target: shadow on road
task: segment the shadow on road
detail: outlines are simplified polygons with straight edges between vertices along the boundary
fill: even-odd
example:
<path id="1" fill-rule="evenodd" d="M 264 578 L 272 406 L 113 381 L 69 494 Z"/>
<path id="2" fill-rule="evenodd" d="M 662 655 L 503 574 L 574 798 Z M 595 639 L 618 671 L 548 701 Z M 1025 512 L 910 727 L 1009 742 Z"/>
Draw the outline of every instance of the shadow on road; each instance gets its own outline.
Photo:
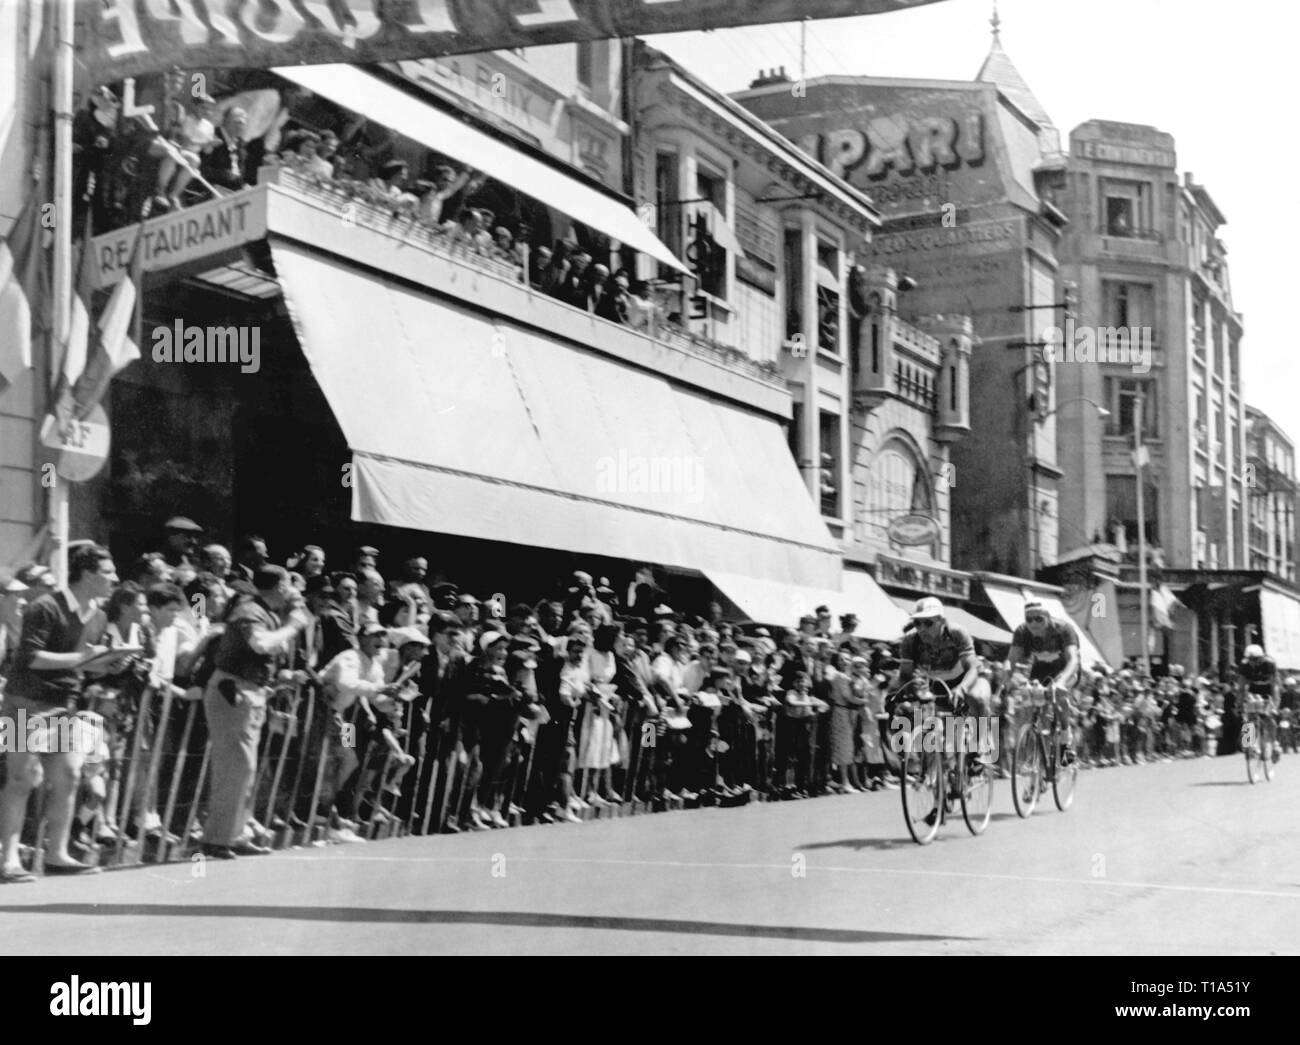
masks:
<path id="1" fill-rule="evenodd" d="M 951 935 L 709 922 L 671 919 L 558 914 L 535 912 L 473 911 L 232 905 L 58 903 L 39 905 L 0 905 L 0 914 L 18 914 L 135 917 L 151 916 L 172 917 L 266 918 L 313 921 L 409 924 L 456 924 L 535 928 L 563 928 L 597 930 L 670 933 L 694 935 L 773 939 L 840 944 L 978 939 Z"/>
<path id="2" fill-rule="evenodd" d="M 1225 787 L 1252 786 L 1249 781 L 1243 780 L 1235 780 L 1231 781 L 1204 781 L 1191 784 L 1194 787 Z"/>

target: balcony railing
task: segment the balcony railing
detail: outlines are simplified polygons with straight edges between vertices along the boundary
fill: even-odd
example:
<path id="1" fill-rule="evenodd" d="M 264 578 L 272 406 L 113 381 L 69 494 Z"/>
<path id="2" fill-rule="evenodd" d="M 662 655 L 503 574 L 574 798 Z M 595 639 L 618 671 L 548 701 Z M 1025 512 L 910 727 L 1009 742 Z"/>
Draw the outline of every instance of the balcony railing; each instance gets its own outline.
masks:
<path id="1" fill-rule="evenodd" d="M 893 378 L 893 390 L 897 395 L 933 414 L 937 408 L 937 391 L 934 378 L 915 367 L 909 366 L 900 362 L 896 367 Z"/>
<path id="2" fill-rule="evenodd" d="M 480 247 L 443 230 L 415 221 L 412 215 L 352 194 L 345 185 L 333 180 L 319 178 L 285 167 L 262 171 L 262 181 L 277 185 L 328 207 L 346 224 L 369 228 L 400 241 L 404 248 L 414 247 L 445 260 L 515 284 L 525 283 L 523 264 L 506 258 L 498 249 Z M 670 300 L 681 290 L 670 285 L 658 287 L 641 324 L 626 327 L 682 352 L 744 374 L 782 389 L 786 385 L 778 362 L 754 360 L 738 348 L 693 332 L 666 318 Z M 552 297 L 553 304 L 581 311 L 575 307 Z M 602 318 L 593 317 L 594 321 L 620 326 Z"/>

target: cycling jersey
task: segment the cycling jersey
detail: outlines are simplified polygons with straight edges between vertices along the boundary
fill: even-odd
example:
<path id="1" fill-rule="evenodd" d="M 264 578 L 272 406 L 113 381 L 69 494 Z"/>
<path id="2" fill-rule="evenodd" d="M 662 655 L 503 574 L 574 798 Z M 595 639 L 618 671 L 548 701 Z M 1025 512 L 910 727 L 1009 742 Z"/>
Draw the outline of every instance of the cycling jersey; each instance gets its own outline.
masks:
<path id="1" fill-rule="evenodd" d="M 969 634 L 959 627 L 949 625 L 945 621 L 933 643 L 926 643 L 916 630 L 905 634 L 901 642 L 900 659 L 912 661 L 917 668 L 927 671 L 931 676 L 950 684 L 957 682 L 965 675 L 975 657 L 973 642 Z"/>
<path id="2" fill-rule="evenodd" d="M 1269 656 L 1245 659 L 1241 664 L 1239 670 L 1240 677 L 1246 684 L 1248 692 L 1262 696 L 1271 697 L 1277 673 L 1276 664 Z"/>
<path id="3" fill-rule="evenodd" d="M 1070 646 L 1078 647 L 1077 634 L 1071 624 L 1052 618 L 1048 622 L 1042 636 L 1034 636 L 1027 623 L 1016 627 L 1012 640 L 1012 648 L 1022 650 L 1030 663 L 1030 681 L 1047 682 L 1063 673 L 1068 662 L 1068 650 Z"/>

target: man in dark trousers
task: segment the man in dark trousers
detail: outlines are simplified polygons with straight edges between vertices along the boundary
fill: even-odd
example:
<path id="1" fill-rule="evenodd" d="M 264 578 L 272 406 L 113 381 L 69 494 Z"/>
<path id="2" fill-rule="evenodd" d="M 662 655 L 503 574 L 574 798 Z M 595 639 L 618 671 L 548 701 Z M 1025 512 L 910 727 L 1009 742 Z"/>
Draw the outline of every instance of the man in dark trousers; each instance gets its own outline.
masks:
<path id="1" fill-rule="evenodd" d="M 215 670 L 204 691 L 203 702 L 211 743 L 211 782 L 208 819 L 205 823 L 203 853 L 211 858 L 228 859 L 271 851 L 245 838 L 259 742 L 278 659 L 289 654 L 311 619 L 300 594 L 295 591 L 284 568 L 267 564 L 255 570 L 251 579 L 256 594 L 241 596 L 227 612 L 226 625 L 214 655 Z"/>

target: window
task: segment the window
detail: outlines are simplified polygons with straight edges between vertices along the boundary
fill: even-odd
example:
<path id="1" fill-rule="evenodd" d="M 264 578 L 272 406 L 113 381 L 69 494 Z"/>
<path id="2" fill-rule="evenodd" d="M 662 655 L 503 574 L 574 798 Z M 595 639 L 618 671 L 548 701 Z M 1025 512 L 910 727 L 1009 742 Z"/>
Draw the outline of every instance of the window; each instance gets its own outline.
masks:
<path id="1" fill-rule="evenodd" d="M 824 516 L 839 518 L 841 514 L 840 419 L 838 415 L 822 410 L 819 415 L 820 484 L 821 511 Z"/>
<path id="2" fill-rule="evenodd" d="M 720 299 L 727 298 L 727 251 L 718 242 L 719 230 L 711 228 L 711 221 L 726 219 L 726 178 L 697 168 L 695 199 L 713 204 L 712 214 L 705 208 L 697 208 L 692 223 L 691 244 L 688 250 L 688 260 L 692 265 L 700 282 L 700 290 Z"/>
<path id="3" fill-rule="evenodd" d="M 656 154 L 655 177 L 656 207 L 656 232 L 672 254 L 682 257 L 682 245 L 681 208 L 679 204 L 679 157 L 674 153 L 660 152 Z M 678 275 L 677 270 L 661 265 L 659 279 L 673 280 Z"/>
<path id="4" fill-rule="evenodd" d="M 593 41 L 585 40 L 577 42 L 576 51 L 576 74 L 579 85 L 586 89 L 590 93 L 594 85 L 595 45 Z"/>
<path id="5" fill-rule="evenodd" d="M 1147 236 L 1151 234 L 1151 183 L 1113 179 L 1101 179 L 1103 231 L 1108 235 L 1120 237 Z"/>
<path id="6" fill-rule="evenodd" d="M 1132 437 L 1134 430 L 1135 398 L 1142 396 L 1143 430 L 1143 439 L 1159 438 L 1157 386 L 1155 381 L 1148 379 L 1134 379 L 1104 378 L 1104 396 L 1110 416 L 1106 421 L 1106 435 Z"/>
<path id="7" fill-rule="evenodd" d="M 1195 397 L 1196 411 L 1194 423 L 1194 438 L 1196 448 L 1203 451 L 1208 450 L 1208 438 L 1207 403 L 1205 390 L 1197 388 Z"/>
<path id="8" fill-rule="evenodd" d="M 802 235 L 799 229 L 786 229 L 784 233 L 784 258 L 786 325 L 786 336 L 788 341 L 798 337 L 805 346 L 808 339 L 804 336 L 802 315 L 803 303 L 803 278 Z"/>
<path id="9" fill-rule="evenodd" d="M 1138 537 L 1137 485 L 1135 476 L 1111 475 L 1106 477 L 1107 515 L 1110 523 L 1122 526 L 1127 542 L 1135 542 Z M 1149 543 L 1157 543 L 1159 530 L 1159 507 L 1157 487 L 1149 481 L 1144 483 L 1145 540 Z"/>
<path id="10" fill-rule="evenodd" d="M 817 295 L 818 309 L 818 347 L 837 356 L 840 351 L 840 283 L 838 249 L 833 245 L 818 241 Z"/>
<path id="11" fill-rule="evenodd" d="M 1149 328 L 1153 326 L 1154 314 L 1154 288 L 1149 285 L 1106 280 L 1103 284 L 1104 326 L 1130 328 Z"/>

